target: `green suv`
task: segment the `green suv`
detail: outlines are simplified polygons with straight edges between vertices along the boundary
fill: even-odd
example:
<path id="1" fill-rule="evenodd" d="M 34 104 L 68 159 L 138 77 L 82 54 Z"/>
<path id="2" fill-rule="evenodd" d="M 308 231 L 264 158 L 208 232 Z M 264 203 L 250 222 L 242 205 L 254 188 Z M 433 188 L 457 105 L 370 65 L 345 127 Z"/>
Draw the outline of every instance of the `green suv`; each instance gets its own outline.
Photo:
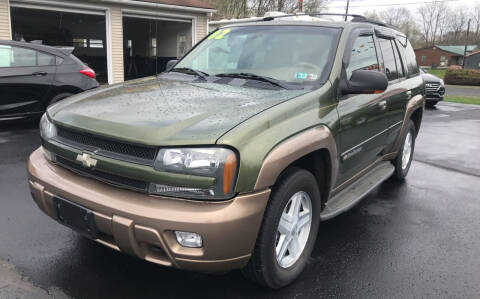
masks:
<path id="1" fill-rule="evenodd" d="M 149 77 L 82 93 L 50 106 L 40 122 L 42 146 L 31 154 L 28 163 L 29 183 L 32 195 L 39 208 L 55 220 L 108 247 L 161 265 L 203 272 L 223 272 L 238 268 L 251 280 L 268 287 L 279 288 L 292 282 L 305 268 L 318 234 L 319 224 L 349 209 L 370 191 L 390 177 L 402 180 L 407 175 L 424 109 L 423 84 L 412 47 L 405 35 L 390 27 L 358 16 L 347 22 L 336 22 L 305 15 L 271 17 L 255 23 L 233 25 L 218 29 L 205 38 L 180 60 L 169 63 L 169 70 L 156 77 Z"/>

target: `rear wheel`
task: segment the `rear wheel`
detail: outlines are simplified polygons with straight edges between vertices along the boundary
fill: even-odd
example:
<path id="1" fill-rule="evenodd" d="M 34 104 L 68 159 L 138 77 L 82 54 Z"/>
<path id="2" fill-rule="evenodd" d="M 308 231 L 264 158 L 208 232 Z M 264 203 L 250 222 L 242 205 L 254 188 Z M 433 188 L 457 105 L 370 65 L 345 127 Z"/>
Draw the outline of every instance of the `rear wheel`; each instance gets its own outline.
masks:
<path id="1" fill-rule="evenodd" d="M 314 245 L 318 231 L 321 202 L 320 195 L 315 177 L 308 171 L 296 168 L 290 168 L 275 186 L 266 209 L 261 229 L 251 258 L 248 264 L 242 271 L 247 278 L 259 284 L 272 288 L 279 288 L 289 284 L 299 276 L 305 267 Z"/>
<path id="2" fill-rule="evenodd" d="M 413 156 L 415 144 L 416 131 L 415 126 L 412 120 L 409 120 L 407 131 L 404 138 L 401 146 L 396 158 L 393 162 L 395 167 L 394 178 L 399 180 L 403 180 L 407 176 L 411 163 Z"/>

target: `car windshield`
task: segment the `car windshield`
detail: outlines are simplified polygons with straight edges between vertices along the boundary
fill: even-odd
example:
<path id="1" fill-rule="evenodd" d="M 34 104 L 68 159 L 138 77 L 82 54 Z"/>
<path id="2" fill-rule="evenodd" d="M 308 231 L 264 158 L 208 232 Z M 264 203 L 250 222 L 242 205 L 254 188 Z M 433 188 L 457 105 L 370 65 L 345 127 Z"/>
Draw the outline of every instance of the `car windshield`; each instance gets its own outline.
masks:
<path id="1" fill-rule="evenodd" d="M 279 25 L 277 26 L 240 26 L 220 29 L 214 32 L 198 45 L 175 66 L 174 70 L 189 70 L 209 76 L 216 76 L 237 77 L 248 79 L 266 81 L 282 87 L 286 84 L 293 85 L 318 85 L 324 83 L 327 79 L 330 71 L 338 41 L 340 29 L 316 26 Z"/>

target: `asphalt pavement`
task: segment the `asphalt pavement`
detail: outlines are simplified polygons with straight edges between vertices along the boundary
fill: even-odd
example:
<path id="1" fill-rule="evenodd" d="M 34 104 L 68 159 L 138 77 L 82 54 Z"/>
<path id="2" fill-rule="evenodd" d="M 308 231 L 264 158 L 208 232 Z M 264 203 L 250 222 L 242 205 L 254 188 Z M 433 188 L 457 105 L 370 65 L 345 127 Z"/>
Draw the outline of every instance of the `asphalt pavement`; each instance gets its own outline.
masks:
<path id="1" fill-rule="evenodd" d="M 28 154 L 39 145 L 38 131 L 31 125 L 16 125 L 3 129 L 0 133 L 0 298 L 165 298 L 184 297 L 239 298 L 244 297 L 267 298 L 356 297 L 366 298 L 381 297 L 409 298 L 418 297 L 451 298 L 480 298 L 480 166 L 478 156 L 480 149 L 480 106 L 439 103 L 436 109 L 426 111 L 420 133 L 417 139 L 414 158 L 407 181 L 400 183 L 389 180 L 377 188 L 358 205 L 346 213 L 321 224 L 317 242 L 306 270 L 291 286 L 275 291 L 261 288 L 245 280 L 237 270 L 223 275 L 208 275 L 161 267 L 117 252 L 85 239 L 42 214 L 31 199 L 27 184 L 25 164 Z"/>

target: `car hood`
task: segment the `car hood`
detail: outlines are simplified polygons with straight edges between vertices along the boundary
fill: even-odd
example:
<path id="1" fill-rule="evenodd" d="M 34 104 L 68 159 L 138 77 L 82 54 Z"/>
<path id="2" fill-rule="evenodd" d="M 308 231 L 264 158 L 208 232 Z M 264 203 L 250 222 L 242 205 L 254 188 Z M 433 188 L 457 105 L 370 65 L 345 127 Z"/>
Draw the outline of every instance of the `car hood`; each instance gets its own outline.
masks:
<path id="1" fill-rule="evenodd" d="M 81 130 L 88 133 L 96 134 L 132 142 L 153 145 L 176 145 L 213 144 L 225 133 L 242 122 L 256 114 L 275 105 L 307 92 L 306 90 L 282 90 L 260 89 L 234 86 L 222 84 L 202 82 L 198 83 L 149 77 L 94 90 L 77 95 L 49 107 L 48 114 L 55 124 Z"/>
<path id="2" fill-rule="evenodd" d="M 441 79 L 438 77 L 431 74 L 422 74 L 422 77 L 425 81 L 430 82 L 441 82 Z"/>

